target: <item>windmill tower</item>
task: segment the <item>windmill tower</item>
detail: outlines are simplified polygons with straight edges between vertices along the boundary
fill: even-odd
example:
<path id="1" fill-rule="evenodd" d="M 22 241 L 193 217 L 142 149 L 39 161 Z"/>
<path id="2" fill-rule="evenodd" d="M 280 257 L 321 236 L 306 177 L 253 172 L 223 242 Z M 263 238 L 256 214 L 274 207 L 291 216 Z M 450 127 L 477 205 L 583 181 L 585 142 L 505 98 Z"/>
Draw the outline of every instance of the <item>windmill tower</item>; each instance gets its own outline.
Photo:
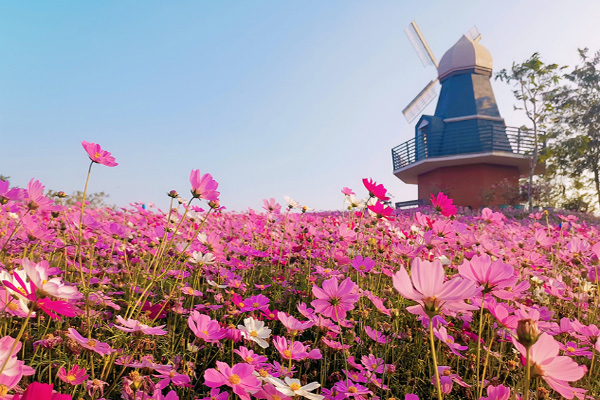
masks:
<path id="1" fill-rule="evenodd" d="M 433 194 L 442 191 L 454 199 L 454 204 L 476 208 L 513 202 L 506 193 L 518 191 L 518 178 L 528 174 L 533 146 L 533 139 L 531 134 L 518 128 L 507 127 L 499 111 L 490 82 L 493 64 L 490 52 L 478 42 L 481 37 L 475 28 L 458 40 L 443 56 L 438 64 L 415 22 L 407 27 L 407 33 L 424 64 L 433 64 L 437 69 L 437 79 L 428 84 L 402 112 L 410 123 L 421 114 L 416 124 L 414 138 L 392 149 L 392 155 L 395 175 L 407 184 L 418 184 L 419 202 L 425 201 Z M 436 96 L 435 90 L 437 81 L 442 85 L 434 115 L 421 115 L 422 111 Z M 502 193 L 497 189 L 502 186 Z"/>

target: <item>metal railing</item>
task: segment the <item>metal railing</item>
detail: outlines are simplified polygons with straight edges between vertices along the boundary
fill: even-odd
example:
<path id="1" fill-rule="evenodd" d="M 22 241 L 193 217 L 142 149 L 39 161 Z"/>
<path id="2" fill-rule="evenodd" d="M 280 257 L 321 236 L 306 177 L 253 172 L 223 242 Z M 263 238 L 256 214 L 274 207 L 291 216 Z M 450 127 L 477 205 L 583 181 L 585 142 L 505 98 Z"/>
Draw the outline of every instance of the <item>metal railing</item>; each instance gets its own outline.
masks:
<path id="1" fill-rule="evenodd" d="M 533 131 L 514 127 L 507 127 L 495 124 L 491 125 L 444 131 L 421 132 L 415 137 L 392 149 L 392 157 L 394 170 L 398 170 L 416 162 L 425 159 L 455 155 L 483 153 L 494 151 L 525 155 L 531 155 L 535 146 L 535 140 Z"/>

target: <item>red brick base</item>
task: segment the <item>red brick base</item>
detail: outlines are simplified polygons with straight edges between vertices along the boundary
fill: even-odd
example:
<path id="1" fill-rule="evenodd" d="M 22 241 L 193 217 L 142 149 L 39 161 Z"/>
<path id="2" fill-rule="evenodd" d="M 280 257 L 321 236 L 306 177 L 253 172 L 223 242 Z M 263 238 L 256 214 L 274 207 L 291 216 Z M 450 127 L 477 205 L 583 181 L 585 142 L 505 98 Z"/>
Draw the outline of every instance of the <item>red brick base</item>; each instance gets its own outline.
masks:
<path id="1" fill-rule="evenodd" d="M 419 199 L 429 199 L 431 194 L 436 194 L 441 191 L 454 200 L 454 204 L 460 206 L 470 206 L 475 209 L 484 206 L 494 206 L 511 203 L 510 199 L 518 187 L 519 172 L 517 167 L 488 164 L 472 164 L 439 168 L 418 176 L 418 191 Z"/>

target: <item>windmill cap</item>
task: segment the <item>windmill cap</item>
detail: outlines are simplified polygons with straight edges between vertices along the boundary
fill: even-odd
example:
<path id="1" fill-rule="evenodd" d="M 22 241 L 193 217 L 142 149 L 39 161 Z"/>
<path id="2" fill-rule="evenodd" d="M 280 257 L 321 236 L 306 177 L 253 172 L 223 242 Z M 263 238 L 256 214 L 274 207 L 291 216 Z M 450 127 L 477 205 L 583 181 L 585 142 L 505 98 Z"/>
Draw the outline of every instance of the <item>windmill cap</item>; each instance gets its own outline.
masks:
<path id="1" fill-rule="evenodd" d="M 463 35 L 454 46 L 445 53 L 440 62 L 438 68 L 438 78 L 441 80 L 455 72 L 476 69 L 474 71 L 491 76 L 493 61 L 491 54 L 487 49 L 478 43 Z"/>

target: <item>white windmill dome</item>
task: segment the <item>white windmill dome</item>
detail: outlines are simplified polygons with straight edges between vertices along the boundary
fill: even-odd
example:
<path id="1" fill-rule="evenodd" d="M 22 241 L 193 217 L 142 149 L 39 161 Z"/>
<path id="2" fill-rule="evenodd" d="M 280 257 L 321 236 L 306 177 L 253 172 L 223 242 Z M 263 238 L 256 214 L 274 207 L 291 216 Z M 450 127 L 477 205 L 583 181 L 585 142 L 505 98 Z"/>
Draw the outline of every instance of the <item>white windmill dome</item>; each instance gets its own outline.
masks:
<path id="1" fill-rule="evenodd" d="M 454 72 L 475 69 L 481 73 L 491 76 L 493 64 L 493 60 L 489 51 L 477 42 L 463 35 L 456 44 L 445 53 L 438 66 L 438 79 L 442 79 Z"/>

